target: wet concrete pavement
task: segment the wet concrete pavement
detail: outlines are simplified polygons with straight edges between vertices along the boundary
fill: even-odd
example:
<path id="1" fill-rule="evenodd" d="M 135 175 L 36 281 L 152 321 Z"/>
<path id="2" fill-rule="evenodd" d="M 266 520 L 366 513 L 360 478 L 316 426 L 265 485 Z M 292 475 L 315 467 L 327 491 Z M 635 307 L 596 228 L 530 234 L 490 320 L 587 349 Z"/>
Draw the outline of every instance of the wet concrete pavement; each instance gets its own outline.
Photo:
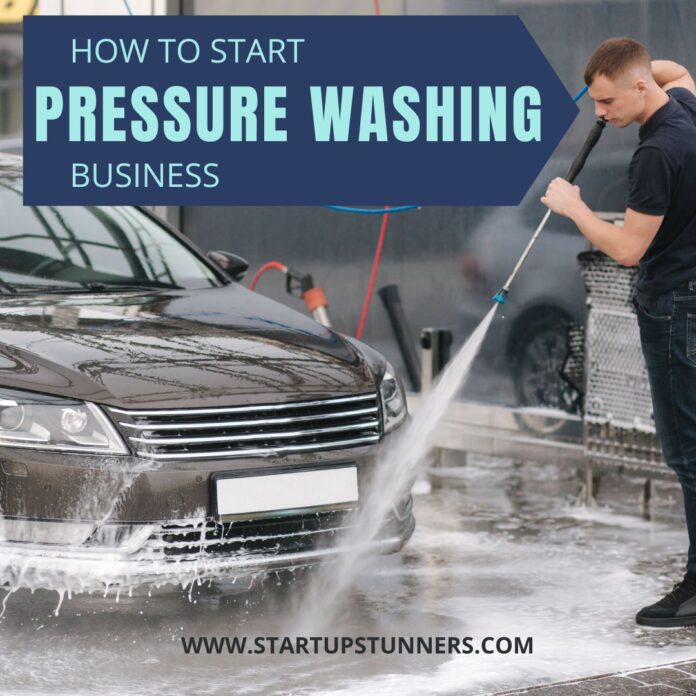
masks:
<path id="1" fill-rule="evenodd" d="M 594 678 L 550 685 L 545 687 L 507 691 L 496 696 L 591 696 L 595 695 L 610 696 L 631 696 L 635 694 L 645 696 L 691 695 L 696 693 L 696 661 L 686 661 L 644 670 L 632 671 L 619 674 L 598 676 Z"/>
<path id="2" fill-rule="evenodd" d="M 431 480 L 417 483 L 415 509 L 419 527 L 402 554 L 376 559 L 321 635 L 327 637 L 470 637 L 476 647 L 484 637 L 533 638 L 533 650 L 524 654 L 354 654 L 188 654 L 183 653 L 181 638 L 199 636 L 260 637 L 293 635 L 301 593 L 311 586 L 312 573 L 272 576 L 249 592 L 239 593 L 228 584 L 199 587 L 190 592 L 160 590 L 127 597 L 78 596 L 66 601 L 56 617 L 56 592 L 19 592 L 9 598 L 0 626 L 0 694 L 20 694 L 287 694 L 386 695 L 435 694 L 480 695 L 553 684 L 554 689 L 529 693 L 585 694 L 598 679 L 560 687 L 558 683 L 620 672 L 604 685 L 619 689 L 624 682 L 643 691 L 605 693 L 676 693 L 649 681 L 649 691 L 635 675 L 645 668 L 696 659 L 696 630 L 657 631 L 636 626 L 632 617 L 641 606 L 656 600 L 682 576 L 687 540 L 680 517 L 678 488 L 670 483 L 657 483 L 652 521 L 640 518 L 641 481 L 609 476 L 603 481 L 596 509 L 578 503 L 582 493 L 578 474 L 563 465 L 524 464 L 471 457 L 465 466 L 460 455 L 446 459 Z M 675 667 L 668 672 L 670 678 L 689 670 Z"/>

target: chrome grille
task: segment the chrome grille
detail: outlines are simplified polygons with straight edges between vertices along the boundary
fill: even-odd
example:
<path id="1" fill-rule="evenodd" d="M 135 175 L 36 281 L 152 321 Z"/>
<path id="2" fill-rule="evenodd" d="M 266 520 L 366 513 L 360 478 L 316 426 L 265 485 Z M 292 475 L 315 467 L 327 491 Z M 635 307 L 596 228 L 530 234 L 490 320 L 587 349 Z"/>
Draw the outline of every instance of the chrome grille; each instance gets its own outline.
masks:
<path id="1" fill-rule="evenodd" d="M 351 510 L 319 513 L 314 515 L 283 517 L 264 520 L 252 520 L 221 524 L 209 519 L 198 525 L 167 524 L 162 526 L 148 541 L 148 549 L 163 552 L 165 556 L 178 557 L 194 554 L 255 555 L 271 555 L 281 553 L 294 553 L 331 545 L 337 534 L 346 528 Z"/>
<path id="2" fill-rule="evenodd" d="M 356 509 L 344 509 L 297 515 L 281 516 L 221 523 L 210 517 L 193 520 L 172 521 L 161 525 L 154 530 L 144 546 L 145 551 L 177 560 L 189 560 L 203 555 L 252 556 L 270 557 L 281 554 L 288 554 L 333 547 L 339 538 L 339 534 L 350 528 Z M 388 515 L 380 529 L 377 539 L 402 534 L 405 528 L 413 524 L 412 513 L 413 502 L 410 495 L 398 502 Z"/>
<path id="3" fill-rule="evenodd" d="M 197 459 L 205 458 L 258 456 L 346 448 L 375 443 L 380 439 L 381 427 L 378 398 L 376 393 L 328 399 L 275 404 L 213 408 L 154 410 L 128 410 L 108 408 L 112 415 L 127 435 L 138 456 L 156 460 Z"/>

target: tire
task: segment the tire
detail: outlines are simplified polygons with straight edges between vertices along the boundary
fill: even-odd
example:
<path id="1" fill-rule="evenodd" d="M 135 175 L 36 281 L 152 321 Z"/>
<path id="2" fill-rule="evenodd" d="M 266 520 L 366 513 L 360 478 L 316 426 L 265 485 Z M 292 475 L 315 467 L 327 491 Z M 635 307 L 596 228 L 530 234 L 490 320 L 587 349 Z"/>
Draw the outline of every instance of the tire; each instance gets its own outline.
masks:
<path id="1" fill-rule="evenodd" d="M 526 320 L 524 328 L 519 334 L 511 352 L 514 365 L 513 379 L 516 398 L 520 407 L 543 408 L 563 411 L 572 414 L 579 414 L 582 394 L 561 374 L 568 355 L 568 323 L 561 315 L 553 313 L 542 318 Z M 564 434 L 577 430 L 577 425 L 564 419 L 532 414 L 516 413 L 515 418 L 524 429 L 541 435 Z"/>

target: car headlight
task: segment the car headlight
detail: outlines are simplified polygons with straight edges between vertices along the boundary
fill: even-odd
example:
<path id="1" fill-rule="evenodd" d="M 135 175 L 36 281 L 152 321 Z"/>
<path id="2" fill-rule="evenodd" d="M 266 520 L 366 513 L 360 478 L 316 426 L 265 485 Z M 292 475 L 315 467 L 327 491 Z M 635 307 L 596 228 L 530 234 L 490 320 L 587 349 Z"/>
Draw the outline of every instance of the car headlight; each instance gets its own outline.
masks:
<path id="1" fill-rule="evenodd" d="M 105 454 L 127 454 L 128 450 L 122 439 L 107 418 L 95 404 L 69 399 L 0 388 L 0 446 Z"/>
<path id="2" fill-rule="evenodd" d="M 408 414 L 404 388 L 392 365 L 388 362 L 380 384 L 380 393 L 384 423 L 384 432 L 386 433 L 402 423 Z"/>

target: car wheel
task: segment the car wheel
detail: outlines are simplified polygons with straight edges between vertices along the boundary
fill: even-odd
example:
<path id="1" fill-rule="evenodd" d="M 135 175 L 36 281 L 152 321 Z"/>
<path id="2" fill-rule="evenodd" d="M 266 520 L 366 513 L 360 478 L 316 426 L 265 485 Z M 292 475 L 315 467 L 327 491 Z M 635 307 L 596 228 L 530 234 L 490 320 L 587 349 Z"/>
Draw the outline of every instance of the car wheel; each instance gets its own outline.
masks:
<path id="1" fill-rule="evenodd" d="M 520 407 L 558 410 L 575 414 L 579 413 L 581 396 L 571 383 L 563 377 L 562 372 L 568 353 L 568 324 L 561 316 L 530 322 L 518 339 L 513 354 L 515 363 L 514 372 L 514 384 L 516 396 Z M 516 413 L 516 418 L 519 424 L 527 430 L 543 435 L 560 434 L 577 426 L 562 418 L 555 418 L 533 413 Z"/>

